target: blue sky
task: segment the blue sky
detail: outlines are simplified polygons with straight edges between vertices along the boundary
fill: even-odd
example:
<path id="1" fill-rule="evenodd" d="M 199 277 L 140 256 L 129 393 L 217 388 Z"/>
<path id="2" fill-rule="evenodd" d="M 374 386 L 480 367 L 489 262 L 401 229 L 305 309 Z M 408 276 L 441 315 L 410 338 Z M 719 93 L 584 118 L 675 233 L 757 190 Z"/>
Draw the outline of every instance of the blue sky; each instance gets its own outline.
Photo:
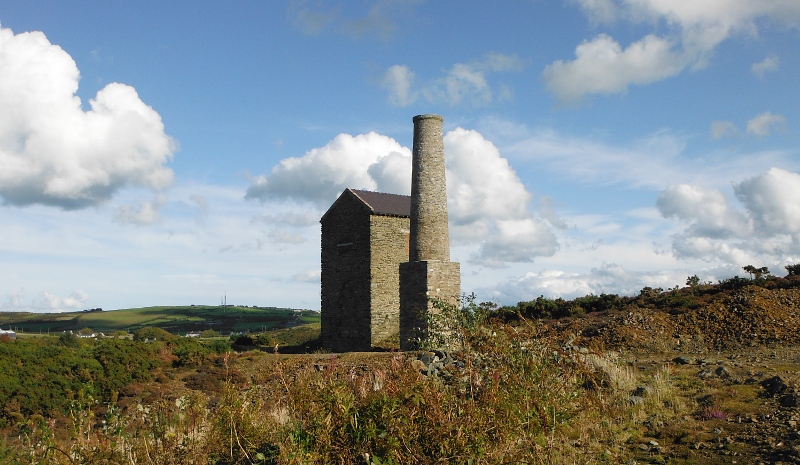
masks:
<path id="1" fill-rule="evenodd" d="M 800 262 L 800 97 L 800 4 L 795 0 L 592 0 L 485 2 L 371 0 L 342 2 L 324 0 L 257 2 L 52 2 L 3 0 L 0 13 L 0 311 L 64 311 L 98 307 L 109 309 L 157 305 L 216 304 L 226 294 L 229 303 L 319 309 L 319 217 L 345 187 L 408 194 L 413 115 L 436 112 L 444 117 L 452 260 L 462 262 L 462 290 L 505 305 L 533 298 L 607 293 L 636 294 L 644 286 L 669 288 L 696 274 L 709 282 L 743 273 L 742 265 L 767 266 L 779 276 L 787 263 Z"/>

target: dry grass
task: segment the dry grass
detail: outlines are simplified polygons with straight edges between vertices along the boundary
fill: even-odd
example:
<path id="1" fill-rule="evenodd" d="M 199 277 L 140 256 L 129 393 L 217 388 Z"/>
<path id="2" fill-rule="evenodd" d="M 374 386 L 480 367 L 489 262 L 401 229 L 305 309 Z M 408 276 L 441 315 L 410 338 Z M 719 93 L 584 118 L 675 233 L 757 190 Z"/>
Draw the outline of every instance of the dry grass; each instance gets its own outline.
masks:
<path id="1" fill-rule="evenodd" d="M 447 367 L 446 374 L 427 378 L 411 365 L 411 354 L 395 353 L 361 357 L 312 357 L 268 355 L 256 358 L 242 356 L 237 363 L 257 364 L 245 386 L 226 381 L 218 395 L 198 393 L 164 398 L 148 405 L 139 404 L 123 413 L 110 407 L 100 419 L 96 404 L 75 405 L 67 437 L 58 437 L 45 420 L 26 419 L 17 426 L 18 440 L 0 450 L 0 457 L 9 463 L 36 464 L 424 464 L 447 463 L 484 464 L 509 463 L 546 464 L 620 463 L 627 454 L 625 445 L 643 436 L 644 425 L 654 417 L 669 419 L 684 408 L 677 400 L 669 365 L 642 381 L 614 354 L 583 354 L 562 351 L 555 345 L 534 338 L 535 329 L 531 324 L 503 325 L 473 314 L 450 334 L 458 338 L 460 350 L 453 357 L 464 365 Z M 643 403 L 631 404 L 632 391 L 646 385 Z"/>

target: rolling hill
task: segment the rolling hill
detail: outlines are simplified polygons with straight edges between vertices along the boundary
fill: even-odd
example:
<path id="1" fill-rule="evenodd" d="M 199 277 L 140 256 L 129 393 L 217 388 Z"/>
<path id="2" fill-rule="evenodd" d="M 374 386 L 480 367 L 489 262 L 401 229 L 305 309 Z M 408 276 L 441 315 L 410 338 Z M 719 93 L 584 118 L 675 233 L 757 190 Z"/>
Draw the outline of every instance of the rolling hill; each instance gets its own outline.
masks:
<path id="1" fill-rule="evenodd" d="M 231 332 L 260 331 L 291 327 L 308 323 L 317 323 L 321 320 L 319 313 L 314 311 L 267 307 L 210 306 L 159 306 L 151 307 L 114 310 L 110 311 L 92 310 L 64 313 L 34 313 L 0 312 L 0 328 L 15 328 L 18 332 L 35 333 L 59 333 L 65 331 L 77 331 L 88 327 L 95 331 L 107 333 L 121 330 L 131 332 L 143 327 L 158 327 L 175 334 L 210 329 L 226 334 Z"/>

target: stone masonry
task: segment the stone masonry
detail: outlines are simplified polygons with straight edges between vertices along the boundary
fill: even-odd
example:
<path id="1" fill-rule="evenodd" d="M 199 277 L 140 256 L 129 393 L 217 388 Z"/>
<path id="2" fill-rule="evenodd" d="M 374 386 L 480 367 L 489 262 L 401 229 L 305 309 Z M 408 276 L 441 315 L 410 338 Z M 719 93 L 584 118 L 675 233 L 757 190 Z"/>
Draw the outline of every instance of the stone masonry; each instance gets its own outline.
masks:
<path id="1" fill-rule="evenodd" d="M 420 115 L 413 118 L 414 125 L 409 248 L 409 261 L 400 265 L 400 346 L 402 350 L 415 350 L 427 333 L 427 315 L 434 310 L 431 299 L 436 298 L 457 306 L 460 298 L 460 264 L 450 260 L 445 169 L 442 125 L 444 119 L 438 115 Z"/>
<path id="2" fill-rule="evenodd" d="M 408 261 L 408 249 L 410 198 L 406 196 L 346 189 L 320 220 L 322 228 L 321 255 L 321 335 L 323 347 L 337 352 L 369 350 L 375 345 L 397 335 L 399 331 L 399 263 Z"/>
<path id="3" fill-rule="evenodd" d="M 414 118 L 414 132 L 412 162 L 411 207 L 411 231 L 409 245 L 409 262 L 433 260 L 450 261 L 445 169 L 442 125 L 444 120 L 438 115 L 421 115 Z"/>
<path id="4" fill-rule="evenodd" d="M 443 119 L 437 115 L 422 115 L 414 118 L 411 197 L 350 189 L 346 189 L 322 217 L 321 265 L 321 336 L 323 347 L 337 352 L 370 350 L 375 345 L 399 335 L 401 350 L 415 349 L 427 333 L 426 315 L 433 310 L 430 299 L 437 298 L 458 305 L 460 296 L 460 265 L 450 261 L 443 139 L 442 129 Z"/>

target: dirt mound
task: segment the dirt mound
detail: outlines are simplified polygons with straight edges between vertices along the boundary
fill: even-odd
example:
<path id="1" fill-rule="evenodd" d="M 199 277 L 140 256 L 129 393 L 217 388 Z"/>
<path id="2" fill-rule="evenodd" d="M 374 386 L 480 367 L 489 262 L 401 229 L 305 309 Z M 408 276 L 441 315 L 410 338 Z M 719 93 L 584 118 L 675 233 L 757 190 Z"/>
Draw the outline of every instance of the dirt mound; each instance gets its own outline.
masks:
<path id="1" fill-rule="evenodd" d="M 727 350 L 780 343 L 785 344 L 795 344 L 800 342 L 800 289 L 779 289 L 771 290 L 752 286 L 735 292 L 731 295 L 724 295 L 710 304 L 698 310 L 678 315 L 675 323 L 681 332 L 695 336 L 701 335 L 705 338 L 707 347 L 719 350 Z"/>
<path id="2" fill-rule="evenodd" d="M 698 296 L 690 306 L 678 308 L 656 308 L 635 303 L 628 305 L 622 309 L 601 314 L 591 314 L 584 318 L 572 318 L 554 321 L 544 324 L 544 331 L 550 334 L 573 339 L 573 344 L 601 349 L 623 349 L 651 352 L 663 352 L 676 350 L 685 353 L 715 351 L 725 351 L 778 344 L 800 344 L 800 288 L 768 289 L 756 286 L 748 286 L 741 289 L 719 292 L 712 295 Z"/>

